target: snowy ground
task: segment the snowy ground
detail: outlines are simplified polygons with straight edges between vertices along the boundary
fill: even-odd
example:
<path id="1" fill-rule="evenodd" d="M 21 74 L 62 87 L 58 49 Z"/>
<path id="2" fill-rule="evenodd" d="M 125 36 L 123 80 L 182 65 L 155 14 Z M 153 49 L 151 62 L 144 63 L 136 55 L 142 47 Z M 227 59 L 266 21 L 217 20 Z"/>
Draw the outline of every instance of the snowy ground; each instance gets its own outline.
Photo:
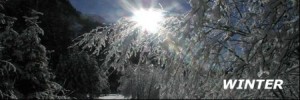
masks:
<path id="1" fill-rule="evenodd" d="M 122 95 L 118 94 L 107 94 L 109 95 L 99 97 L 99 99 L 129 99 L 131 98 L 126 98 Z"/>

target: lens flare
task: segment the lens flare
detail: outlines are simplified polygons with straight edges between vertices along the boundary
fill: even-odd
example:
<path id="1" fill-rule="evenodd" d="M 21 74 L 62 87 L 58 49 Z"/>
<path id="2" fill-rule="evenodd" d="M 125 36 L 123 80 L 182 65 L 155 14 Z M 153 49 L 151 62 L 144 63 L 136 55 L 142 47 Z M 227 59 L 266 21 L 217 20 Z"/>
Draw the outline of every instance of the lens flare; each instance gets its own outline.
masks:
<path id="1" fill-rule="evenodd" d="M 132 18 L 133 21 L 137 22 L 137 25 L 141 27 L 142 27 L 142 29 L 148 32 L 154 33 L 158 31 L 160 26 L 159 24 L 163 19 L 163 13 L 159 11 L 149 10 L 136 10 L 138 11 L 134 11 L 133 14 L 134 14 Z"/>

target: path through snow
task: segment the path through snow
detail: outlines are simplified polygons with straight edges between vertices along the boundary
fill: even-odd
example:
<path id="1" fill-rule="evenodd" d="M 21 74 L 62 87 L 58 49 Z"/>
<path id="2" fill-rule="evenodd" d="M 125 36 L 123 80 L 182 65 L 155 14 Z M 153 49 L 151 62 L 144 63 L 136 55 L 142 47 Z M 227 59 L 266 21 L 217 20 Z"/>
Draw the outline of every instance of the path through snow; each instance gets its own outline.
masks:
<path id="1" fill-rule="evenodd" d="M 128 99 L 130 98 L 126 98 L 122 95 L 118 94 L 107 94 L 109 95 L 99 97 L 99 99 Z"/>

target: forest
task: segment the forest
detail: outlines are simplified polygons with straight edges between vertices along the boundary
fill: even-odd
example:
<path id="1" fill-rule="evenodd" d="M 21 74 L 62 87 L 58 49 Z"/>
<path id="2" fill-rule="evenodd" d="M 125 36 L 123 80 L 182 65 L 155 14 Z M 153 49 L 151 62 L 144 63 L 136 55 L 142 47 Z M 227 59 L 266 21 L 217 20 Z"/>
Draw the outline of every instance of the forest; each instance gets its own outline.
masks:
<path id="1" fill-rule="evenodd" d="M 144 9 L 136 11 L 133 16 L 129 18 L 125 17 L 118 19 L 115 23 L 105 24 L 105 17 L 84 14 L 75 9 L 70 2 L 72 0 L 0 0 L 0 99 L 97 99 L 101 96 L 108 94 L 119 94 L 132 99 L 299 99 L 299 0 L 186 0 L 191 9 L 184 14 L 174 14 L 165 7 Z M 283 81 L 282 88 L 266 89 L 224 89 L 224 80 L 240 80 L 270 79 Z"/>

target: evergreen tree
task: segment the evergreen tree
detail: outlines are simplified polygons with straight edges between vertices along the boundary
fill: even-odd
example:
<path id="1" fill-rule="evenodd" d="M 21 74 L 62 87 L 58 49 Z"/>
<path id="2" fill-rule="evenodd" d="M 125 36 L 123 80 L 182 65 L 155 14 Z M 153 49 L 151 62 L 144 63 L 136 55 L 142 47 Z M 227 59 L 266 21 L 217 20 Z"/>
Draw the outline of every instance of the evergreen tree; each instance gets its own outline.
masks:
<path id="1" fill-rule="evenodd" d="M 1 98 L 15 99 L 20 98 L 35 98 L 39 99 L 54 98 L 67 98 L 63 96 L 58 96 L 55 94 L 63 89 L 60 85 L 52 81 L 53 75 L 49 72 L 47 59 L 46 54 L 46 48 L 40 43 L 40 39 L 38 35 L 43 35 L 44 33 L 42 29 L 37 25 L 39 16 L 43 13 L 33 10 L 32 9 L 31 16 L 24 16 L 27 28 L 20 34 L 13 30 L 12 26 L 17 19 L 12 17 L 7 16 L 4 14 L 0 13 L 1 17 L 2 25 L 6 27 L 1 27 L 2 31 L 0 34 L 0 44 L 1 50 L 0 59 L 1 69 L 0 67 L 1 76 L 0 74 L 1 80 L 1 89 L 0 93 Z"/>
<path id="2" fill-rule="evenodd" d="M 14 23 L 17 19 L 13 17 L 6 16 L 5 14 L 1 13 L 0 14 L 0 19 L 1 23 L 0 30 L 1 30 L 0 35 L 0 82 L 1 80 L 0 87 L 0 98 L 5 99 L 9 98 L 11 99 L 15 99 L 19 98 L 18 91 L 15 90 L 14 85 L 16 78 L 17 69 L 15 65 L 12 62 L 12 54 L 14 50 L 15 45 L 15 41 L 18 35 L 18 33 L 13 30 L 12 27 Z M 3 9 L 3 4 L 6 2 L 2 0 L 0 2 L 0 11 L 4 10 Z"/>

